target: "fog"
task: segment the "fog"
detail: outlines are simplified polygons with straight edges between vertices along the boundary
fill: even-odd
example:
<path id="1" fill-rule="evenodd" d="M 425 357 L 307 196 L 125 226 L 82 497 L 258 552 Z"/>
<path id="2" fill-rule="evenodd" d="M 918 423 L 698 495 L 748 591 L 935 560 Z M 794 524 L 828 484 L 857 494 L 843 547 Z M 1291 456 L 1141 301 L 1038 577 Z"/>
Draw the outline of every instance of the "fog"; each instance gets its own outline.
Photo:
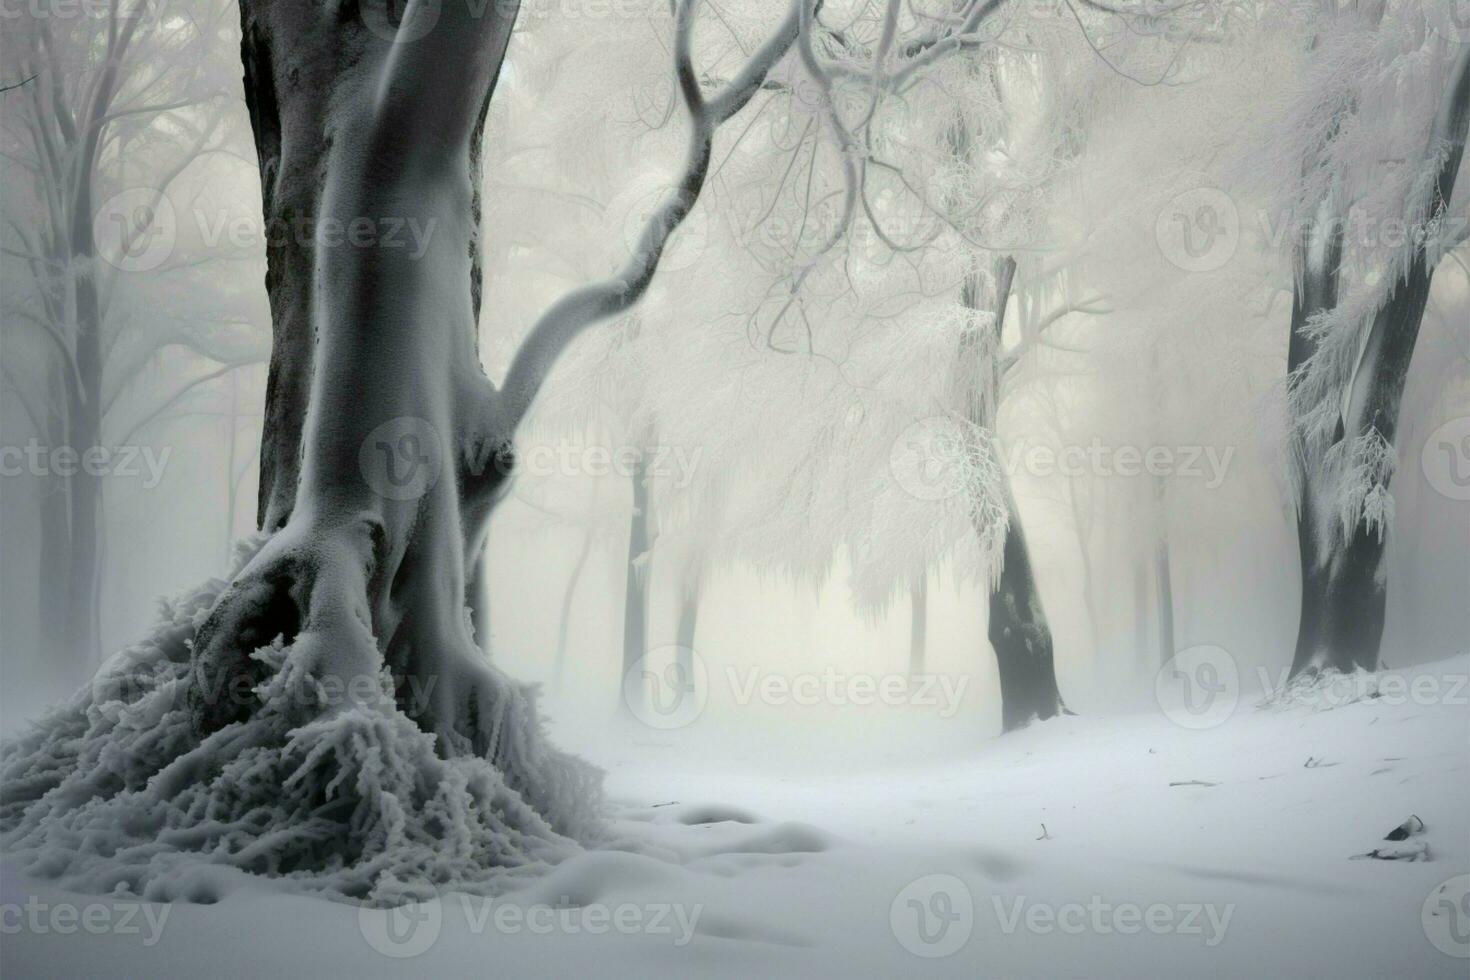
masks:
<path id="1" fill-rule="evenodd" d="M 1357 938 L 1330 954 L 1341 976 L 1403 962 L 1412 975 L 1451 975 L 1416 923 L 1422 889 L 1465 870 L 1465 709 L 1451 696 L 1400 715 L 1378 694 L 1327 713 L 1300 707 L 1323 677 L 1462 678 L 1470 628 L 1470 257 L 1463 167 L 1465 46 L 1428 3 L 1318 4 L 1310 12 L 1214 3 L 1211 16 L 1066 4 L 849 4 L 801 17 L 728 120 L 721 99 L 781 36 L 779 5 L 700 3 L 692 43 L 660 4 L 523 4 L 499 66 L 435 80 L 460 12 L 457 2 L 354 6 L 340 82 L 320 82 L 321 59 L 259 40 L 289 35 L 266 5 L 245 1 L 247 71 L 242 79 L 240 8 L 215 0 L 9 11 L 0 50 L 0 243 L 0 732 L 10 739 L 102 705 L 95 673 L 121 650 L 165 649 L 159 605 L 214 579 L 242 582 L 314 514 L 354 508 L 327 490 L 300 503 L 283 452 L 315 483 L 340 460 L 318 442 L 385 414 L 446 428 L 424 405 L 465 405 L 464 361 L 425 385 L 408 362 L 387 395 L 364 380 L 290 406 L 292 276 L 311 274 L 308 345 L 344 341 L 391 376 L 389 333 L 417 352 L 459 315 L 442 278 L 409 275 L 464 226 L 476 319 L 471 343 L 500 412 L 526 350 L 578 288 L 610 275 L 637 302 L 568 328 L 508 432 L 450 433 L 433 465 L 515 459 L 482 503 L 468 498 L 482 470 L 432 472 L 464 497 L 447 526 L 467 555 L 435 585 L 400 585 L 456 558 L 411 543 L 440 518 L 373 483 L 370 443 L 353 459 L 380 499 L 388 548 L 363 566 L 369 591 L 392 554 L 400 579 L 357 605 L 387 672 L 419 658 L 424 609 L 447 594 L 496 672 L 537 689 L 525 725 L 606 770 L 612 830 L 592 841 L 564 828 L 557 789 L 525 791 L 578 856 L 525 860 L 625 887 L 643 872 L 578 861 L 694 851 L 648 822 L 770 831 L 781 844 L 728 841 L 727 854 L 826 854 L 781 898 L 708 892 L 730 920 L 693 943 L 720 970 L 872 972 L 928 965 L 1040 976 L 1057 948 L 1044 941 L 929 961 L 893 921 L 898 952 L 864 953 L 865 910 L 827 931 L 781 903 L 867 889 L 843 875 L 872 858 L 880 887 L 994 851 L 991 885 L 1062 900 L 1104 886 L 1036 852 L 1078 806 L 1112 829 L 1133 778 L 1253 782 L 1229 765 L 1348 762 L 1355 774 L 1414 751 L 1402 784 L 1335 782 L 1330 792 L 1172 810 L 1165 828 L 1102 831 L 1101 859 L 1141 869 L 1167 836 L 1173 865 L 1219 865 L 1268 845 L 1247 833 L 1216 850 L 1228 824 L 1301 820 L 1255 872 L 1289 884 L 1238 895 L 1236 959 L 1206 961 L 1170 945 L 1175 969 L 1234 975 L 1278 955 L 1287 975 L 1324 955 L 1307 912 L 1273 933 L 1284 892 L 1338 880 L 1307 843 L 1323 824 L 1372 845 L 1388 816 L 1423 815 L 1439 860 L 1412 881 L 1335 913 L 1338 925 L 1403 919 L 1371 954 Z M 23 794 L 5 821 L 6 895 L 87 894 L 108 872 L 90 858 L 35 860 L 56 845 Z M 489 101 L 462 188 L 441 196 L 434 167 L 392 161 L 458 153 L 450 124 L 373 134 L 411 86 Z M 344 887 L 334 858 L 317 886 L 209 885 L 256 898 L 266 932 L 307 894 L 392 907 L 427 892 Z M 1227 667 L 1232 721 L 1195 741 L 1170 700 L 1175 677 L 1208 685 Z M 601 946 L 509 947 L 518 972 L 594 969 Z M 1078 975 L 1126 973 L 1158 951 L 1068 944 Z M 172 863 L 118 878 L 153 900 L 189 906 L 188 874 Z M 85 970 L 102 949 L 47 937 L 10 965 L 39 976 L 38 955 Z M 330 617 L 304 611 L 244 634 L 286 652 Z M 381 292 L 363 323 L 336 321 L 331 291 L 352 280 Z M 481 734 L 403 709 L 449 760 Z M 124 972 L 188 971 L 199 952 L 166 940 Z M 392 972 L 394 958 L 316 960 L 287 943 L 285 956 L 333 972 Z M 479 936 L 455 935 L 432 952 L 448 973 L 476 960 Z M 605 961 L 606 973 L 679 974 L 689 959 Z M 669 59 L 692 49 L 705 101 L 689 104 Z M 366 197 L 364 226 L 329 224 L 345 186 Z M 504 893 L 456 871 L 432 882 L 433 895 Z M 1139 885 L 1133 900 L 1200 892 L 1188 876 Z M 7 748 L 7 779 L 44 770 L 21 740 Z M 418 443 L 395 435 L 382 465 L 418 467 Z M 1316 599 L 1305 537 L 1314 534 L 1330 582 Z M 735 806 L 708 821 L 642 807 Z M 320 149 L 293 143 L 311 112 L 322 112 Z M 298 431 L 294 456 L 261 440 L 284 428 Z M 422 117 L 449 117 L 460 98 L 422 101 Z M 903 858 L 925 835 L 959 850 Z M 352 89 L 358 70 L 385 78 L 371 99 Z M 705 901 L 701 883 L 668 884 L 679 902 Z M 252 42 L 273 67 L 269 87 L 249 65 Z M 1334 301 L 1303 312 L 1326 276 Z M 1382 352 L 1407 334 L 1406 369 Z M 402 324 L 389 302 L 422 312 Z"/>

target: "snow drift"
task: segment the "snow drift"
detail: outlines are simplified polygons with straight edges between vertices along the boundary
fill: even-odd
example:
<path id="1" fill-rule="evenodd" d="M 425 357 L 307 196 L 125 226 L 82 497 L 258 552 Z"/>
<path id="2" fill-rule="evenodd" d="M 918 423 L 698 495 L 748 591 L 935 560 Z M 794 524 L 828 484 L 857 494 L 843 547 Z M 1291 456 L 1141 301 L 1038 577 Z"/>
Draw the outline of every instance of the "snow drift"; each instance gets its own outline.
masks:
<path id="1" fill-rule="evenodd" d="M 304 672 L 280 639 L 249 654 L 268 671 L 253 693 L 261 705 L 251 716 L 207 735 L 197 732 L 189 706 L 192 637 L 227 583 L 216 578 L 163 606 L 160 622 L 150 636 L 107 661 L 92 684 L 41 717 L 26 734 L 0 747 L 0 845 L 24 858 L 30 871 L 85 891 L 135 894 L 159 900 L 208 898 L 187 891 L 202 863 L 280 878 L 291 888 L 386 906 L 445 890 L 493 895 L 519 872 L 534 873 L 577 852 L 600 835 L 601 772 L 548 744 L 536 710 L 533 690 L 504 678 L 508 695 L 491 727 L 499 734 L 490 758 L 514 758 L 523 784 L 516 789 L 489 759 L 464 753 L 421 730 L 395 701 L 393 680 L 383 672 L 378 698 L 335 706 L 329 690 Z M 237 549 L 236 573 L 265 538 Z"/>

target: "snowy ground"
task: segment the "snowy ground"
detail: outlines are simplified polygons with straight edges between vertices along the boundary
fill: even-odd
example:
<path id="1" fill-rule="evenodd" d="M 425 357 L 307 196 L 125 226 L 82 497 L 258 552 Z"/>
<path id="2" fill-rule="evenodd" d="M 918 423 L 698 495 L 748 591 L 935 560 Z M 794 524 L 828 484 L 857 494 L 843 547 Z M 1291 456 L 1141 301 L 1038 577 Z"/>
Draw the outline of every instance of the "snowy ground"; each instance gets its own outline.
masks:
<path id="1" fill-rule="evenodd" d="M 1158 976 L 1467 977 L 1470 963 L 1470 712 L 1465 685 L 1470 656 L 1396 674 L 1382 696 L 1321 711 L 1318 706 L 1257 708 L 1248 696 L 1224 723 L 1195 732 L 1163 713 L 1065 718 L 1009 737 L 957 744 L 875 733 L 814 752 L 768 740 L 707 739 L 691 729 L 618 738 L 563 728 L 561 739 L 605 767 L 623 849 L 587 853 L 489 904 L 453 896 L 407 913 L 371 911 L 281 892 L 262 880 L 201 878 L 197 903 L 158 907 L 72 894 L 5 864 L 0 889 L 5 914 L 0 960 L 6 976 L 374 976 L 391 974 L 518 977 L 785 976 L 1123 977 Z M 1355 860 L 1412 813 L 1421 817 L 1428 861 Z"/>

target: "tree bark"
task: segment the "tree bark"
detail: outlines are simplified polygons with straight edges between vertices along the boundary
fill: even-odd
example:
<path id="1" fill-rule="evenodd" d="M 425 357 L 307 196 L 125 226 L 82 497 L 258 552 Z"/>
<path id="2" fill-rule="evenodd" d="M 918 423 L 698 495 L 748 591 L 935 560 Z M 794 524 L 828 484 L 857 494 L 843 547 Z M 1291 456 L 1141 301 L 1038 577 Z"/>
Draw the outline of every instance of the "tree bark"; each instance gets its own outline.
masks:
<path id="1" fill-rule="evenodd" d="M 1343 245 L 1341 223 L 1332 215 L 1326 214 L 1304 231 L 1298 247 L 1299 280 L 1295 286 L 1287 362 L 1289 384 L 1316 350 L 1317 344 L 1306 328 L 1313 317 L 1336 307 Z M 1318 525 L 1323 516 L 1318 514 L 1313 498 L 1322 491 L 1315 486 L 1303 446 L 1295 445 L 1289 462 L 1296 505 L 1296 526 L 1299 555 L 1301 591 L 1298 630 L 1291 671 L 1293 677 L 1309 667 L 1322 643 L 1322 624 L 1325 613 L 1327 582 L 1326 570 L 1318 546 Z"/>
<path id="2" fill-rule="evenodd" d="M 1013 731 L 1037 719 L 1045 720 L 1065 710 L 1055 678 L 1052 636 L 1031 568 L 1023 529 L 1007 474 L 1002 471 L 1009 523 L 1005 537 L 1001 572 L 990 593 L 988 637 L 997 658 L 1001 691 L 1003 732 Z M 988 382 L 970 408 L 971 417 L 982 429 L 996 431 L 1000 385 L 998 358 L 1006 309 L 1016 268 L 1016 260 L 1006 255 L 994 260 L 988 277 L 975 270 L 966 278 L 961 301 L 967 308 L 992 313 L 992 337 L 985 339 L 976 336 L 963 339 L 960 362 L 964 370 L 991 373 Z"/>
<path id="3" fill-rule="evenodd" d="M 1007 499 L 1012 519 L 1005 538 L 1003 566 L 998 582 L 990 597 L 988 637 L 997 657 L 1002 701 L 1002 730 L 1008 732 L 1024 727 L 1034 720 L 1046 720 L 1065 711 L 1055 679 L 1052 637 L 1032 572 L 1023 530 L 1018 519 L 1013 499 Z"/>
<path id="4" fill-rule="evenodd" d="M 1303 563 L 1303 606 L 1291 676 L 1324 670 L 1378 670 L 1386 607 L 1386 571 L 1384 564 L 1388 528 L 1359 511 L 1346 528 L 1338 519 L 1328 495 L 1336 491 L 1330 471 L 1309 461 L 1304 469 L 1299 526 Z M 1418 241 L 1406 270 L 1374 318 L 1350 388 L 1336 444 L 1350 453 L 1369 440 L 1394 448 L 1401 400 L 1432 284 L 1433 271 L 1427 234 Z M 1463 157 L 1470 114 L 1470 49 L 1460 53 L 1435 131 L 1435 140 L 1448 144 L 1427 218 L 1432 219 L 1448 210 Z M 1327 309 L 1335 298 L 1335 267 L 1316 270 L 1316 280 L 1305 276 L 1301 299 L 1294 307 L 1292 357 L 1310 356 L 1310 338 L 1298 338 L 1297 310 Z M 1386 492 L 1392 475 L 1384 473 L 1381 486 Z"/>
<path id="5" fill-rule="evenodd" d="M 490 668 L 474 644 L 464 615 L 475 563 L 508 463 L 509 432 L 497 417 L 495 392 L 478 367 L 475 330 L 479 283 L 477 191 L 480 132 L 516 12 L 502 3 L 478 18 L 456 5 L 445 6 L 433 31 L 410 41 L 368 27 L 360 10 L 345 18 L 282 0 L 244 0 L 241 5 L 246 89 L 260 160 L 265 218 L 273 231 L 267 273 L 274 341 L 261 450 L 260 525 L 274 534 L 222 595 L 196 638 L 194 713 L 203 732 L 249 717 L 251 702 L 208 697 L 239 676 L 259 678 L 252 647 L 280 635 L 321 675 L 347 681 L 387 667 L 398 682 L 432 681 L 432 696 L 402 701 L 401 707 L 450 752 L 465 750 L 501 761 L 494 722 L 510 693 L 509 681 Z M 429 232 L 422 255 L 378 241 L 366 247 L 330 230 L 366 226 L 379 233 L 414 221 Z M 524 774 L 505 764 L 508 780 L 524 791 Z"/>

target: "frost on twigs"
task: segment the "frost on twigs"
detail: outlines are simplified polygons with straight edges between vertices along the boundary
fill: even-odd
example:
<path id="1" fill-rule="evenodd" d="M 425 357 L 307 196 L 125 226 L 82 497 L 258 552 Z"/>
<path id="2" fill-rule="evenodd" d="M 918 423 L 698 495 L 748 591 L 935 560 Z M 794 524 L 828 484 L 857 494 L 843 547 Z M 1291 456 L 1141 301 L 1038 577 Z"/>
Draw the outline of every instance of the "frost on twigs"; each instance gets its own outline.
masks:
<path id="1" fill-rule="evenodd" d="M 248 718 L 201 735 L 192 722 L 188 693 L 193 680 L 189 642 L 226 583 L 214 579 L 166 606 L 153 634 L 107 663 L 96 680 L 1 749 L 0 843 L 25 858 L 32 872 L 60 878 L 71 889 L 104 892 L 128 891 L 157 901 L 190 896 L 187 883 L 203 864 L 283 878 L 294 888 L 379 904 L 396 904 L 448 888 L 486 895 L 504 888 L 509 877 L 561 861 L 598 833 L 600 797 L 596 770 L 551 748 L 541 731 L 531 695 L 501 675 L 500 717 L 481 721 L 497 726 L 500 747 L 490 757 L 513 757 L 524 778 L 511 780 L 488 759 L 444 744 L 420 728 L 395 702 L 392 678 L 382 673 L 377 698 L 334 699 L 331 686 L 302 676 L 301 660 L 280 640 L 251 654 L 267 674 L 254 692 L 260 704 Z"/>

